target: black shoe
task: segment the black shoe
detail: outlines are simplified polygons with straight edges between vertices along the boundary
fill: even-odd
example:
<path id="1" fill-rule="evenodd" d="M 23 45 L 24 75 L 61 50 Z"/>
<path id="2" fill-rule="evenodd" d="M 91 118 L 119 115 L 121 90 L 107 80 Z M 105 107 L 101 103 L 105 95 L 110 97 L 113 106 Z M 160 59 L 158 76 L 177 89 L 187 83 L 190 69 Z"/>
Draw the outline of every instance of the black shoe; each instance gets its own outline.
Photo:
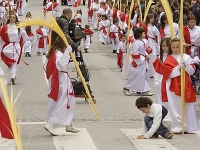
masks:
<path id="1" fill-rule="evenodd" d="M 43 55 L 46 55 L 46 53 L 43 53 Z"/>
<path id="2" fill-rule="evenodd" d="M 31 55 L 32 54 L 28 53 L 28 57 L 31 57 Z"/>
<path id="3" fill-rule="evenodd" d="M 39 52 L 37 52 L 37 54 L 39 57 L 41 53 Z"/>
<path id="4" fill-rule="evenodd" d="M 10 84 L 13 85 L 15 84 L 15 79 L 13 78 L 10 79 Z"/>
<path id="5" fill-rule="evenodd" d="M 113 53 L 116 53 L 117 51 L 118 50 L 113 50 Z"/>

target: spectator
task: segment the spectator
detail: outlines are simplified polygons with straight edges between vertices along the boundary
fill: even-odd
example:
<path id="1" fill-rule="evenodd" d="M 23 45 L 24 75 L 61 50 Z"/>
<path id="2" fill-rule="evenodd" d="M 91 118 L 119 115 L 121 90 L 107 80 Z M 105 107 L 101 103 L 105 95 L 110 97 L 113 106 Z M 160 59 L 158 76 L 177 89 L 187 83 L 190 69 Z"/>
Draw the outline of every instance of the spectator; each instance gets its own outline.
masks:
<path id="1" fill-rule="evenodd" d="M 192 11 L 197 20 L 196 21 L 196 25 L 199 25 L 200 21 L 200 0 L 197 0 L 196 3 L 194 3 L 192 7 Z"/>

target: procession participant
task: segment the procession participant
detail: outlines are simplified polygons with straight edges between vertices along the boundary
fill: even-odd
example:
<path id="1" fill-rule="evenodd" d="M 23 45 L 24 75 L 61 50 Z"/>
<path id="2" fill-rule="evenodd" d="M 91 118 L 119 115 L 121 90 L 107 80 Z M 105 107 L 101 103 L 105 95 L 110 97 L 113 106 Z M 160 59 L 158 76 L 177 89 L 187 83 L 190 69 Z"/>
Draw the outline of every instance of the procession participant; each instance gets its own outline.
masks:
<path id="1" fill-rule="evenodd" d="M 154 94 L 149 92 L 151 88 L 150 87 L 147 80 L 147 61 L 149 58 L 148 54 L 146 51 L 146 47 L 145 47 L 143 39 L 145 39 L 146 34 L 144 28 L 141 28 L 139 27 L 134 29 L 134 36 L 135 40 L 130 46 L 130 50 L 129 48 L 130 54 L 130 60 L 131 64 L 129 66 L 128 76 L 128 80 L 125 85 L 124 88 L 124 93 L 127 95 L 131 95 L 133 93 L 151 96 Z"/>
<path id="2" fill-rule="evenodd" d="M 154 104 L 152 100 L 150 98 L 146 97 L 140 97 L 136 100 L 135 105 L 136 107 L 145 114 L 145 115 L 142 128 L 142 135 L 140 135 L 136 138 L 141 139 L 148 139 L 152 137 L 157 138 L 159 137 L 159 135 L 163 137 L 163 138 L 170 139 L 174 136 L 173 135 L 170 131 L 171 129 L 171 120 L 167 109 L 163 106 L 159 104 Z"/>
<path id="3" fill-rule="evenodd" d="M 167 58 L 165 60 L 163 68 L 164 70 L 163 74 L 163 78 L 165 82 L 164 84 L 166 85 L 162 91 L 162 95 L 163 95 L 167 96 L 162 100 L 167 103 L 168 107 L 167 108 L 170 114 L 172 121 L 172 131 L 175 133 L 181 133 L 182 131 L 182 119 L 181 98 L 181 74 L 180 70 L 181 68 L 185 68 L 185 95 L 184 112 L 185 116 L 184 123 L 184 132 L 191 133 L 194 131 L 199 131 L 197 115 L 195 104 L 196 100 L 196 94 L 190 79 L 190 75 L 194 74 L 195 70 L 194 66 L 193 61 L 189 55 L 185 54 L 184 53 L 183 58 L 181 58 L 180 53 L 180 39 L 176 38 L 175 38 L 171 40 L 169 51 Z"/>
<path id="4" fill-rule="evenodd" d="M 26 2 L 26 0 L 18 0 L 17 2 L 16 9 L 19 16 L 23 16 L 25 12 Z"/>
<path id="5" fill-rule="evenodd" d="M 58 36 L 46 56 L 47 60 L 44 66 L 46 72 L 46 76 L 49 82 L 49 92 L 48 96 L 49 98 L 47 116 L 47 123 L 44 127 L 52 136 L 56 136 L 57 135 L 54 130 L 55 125 L 62 125 L 66 127 L 66 132 L 69 132 L 76 133 L 81 131 L 72 125 L 72 122 L 74 115 L 76 105 L 76 101 L 74 97 L 74 94 L 73 87 L 68 74 L 68 66 L 70 58 L 70 52 L 72 52 L 71 44 L 72 44 L 71 38 L 68 36 L 66 36 L 67 40 L 70 45 L 67 46 L 66 45 L 62 39 Z"/>
<path id="6" fill-rule="evenodd" d="M 36 31 L 37 40 L 36 43 L 36 51 L 38 56 L 42 53 L 44 55 L 46 55 L 47 51 L 47 40 L 48 34 L 46 30 L 43 26 L 39 26 L 39 27 Z"/>
<path id="7" fill-rule="evenodd" d="M 147 34 L 149 46 L 153 51 L 152 52 L 149 56 L 150 56 L 149 65 L 149 75 L 150 77 L 154 77 L 154 69 L 152 64 L 156 59 L 159 54 L 160 38 L 160 34 L 157 28 L 154 24 L 154 18 L 153 14 L 148 14 L 146 18 Z"/>
<path id="8" fill-rule="evenodd" d="M 49 12 L 52 13 L 53 11 L 53 14 L 52 14 L 55 20 L 57 17 L 57 13 L 59 12 L 60 8 L 60 6 L 57 2 L 57 0 L 51 0 L 47 3 L 46 7 L 43 8 L 45 12 Z"/>
<path id="9" fill-rule="evenodd" d="M 88 25 L 85 25 L 85 29 L 82 31 L 85 35 L 83 39 L 84 43 L 84 49 L 87 54 L 88 52 L 88 48 L 89 50 L 90 45 L 92 42 L 91 38 L 93 35 L 93 33 L 90 29 L 90 25 L 86 24 Z"/>
<path id="10" fill-rule="evenodd" d="M 117 20 L 113 20 L 113 24 L 111 25 L 110 30 L 109 37 L 111 38 L 112 44 L 113 53 L 116 53 L 117 51 L 118 46 L 120 41 L 119 40 L 122 35 L 122 31 L 120 27 L 119 26 L 119 21 Z"/>
<path id="11" fill-rule="evenodd" d="M 99 4 L 98 0 L 94 0 L 94 2 L 92 3 L 90 8 L 92 12 L 92 16 L 91 25 L 93 29 L 97 29 L 98 27 L 98 13 L 97 13 L 100 7 L 100 2 Z"/>
<path id="12" fill-rule="evenodd" d="M 2 94 L 2 89 L 0 86 L 0 134 L 3 138 L 12 139 L 14 138 L 12 134 L 13 134 L 12 131 L 11 125 L 8 113 L 2 101 L 4 100 L 3 93 Z M 7 83 L 6 79 L 3 78 L 4 74 L 4 73 L 1 67 L 0 68 L 0 77 L 2 78 L 3 82 L 5 85 L 6 87 Z"/>
<path id="13" fill-rule="evenodd" d="M 12 13 L 9 16 L 9 18 L 7 24 L 3 26 L 2 30 L 1 31 L 1 37 L 4 43 L 3 44 L 1 53 L 1 57 L 3 61 L 8 67 L 8 74 L 10 75 L 11 81 L 10 79 L 11 84 L 15 84 L 16 79 L 17 65 L 18 64 L 19 64 L 21 56 L 23 43 L 22 42 L 22 38 L 24 42 L 25 41 L 29 40 L 29 38 L 24 30 L 20 29 L 18 29 L 15 24 L 19 22 L 17 17 L 16 14 Z"/>
<path id="14" fill-rule="evenodd" d="M 163 83 L 163 64 L 165 61 L 166 57 L 167 57 L 170 45 L 171 38 L 169 37 L 162 39 L 160 45 L 160 53 L 158 58 L 157 56 L 157 59 L 153 62 L 153 66 L 155 70 L 154 82 L 154 86 L 156 89 L 156 103 L 159 104 L 160 104 L 166 107 L 166 103 L 164 101 L 163 103 L 164 97 L 165 96 L 161 94 L 164 86 L 166 86 Z"/>
<path id="15" fill-rule="evenodd" d="M 100 40 L 102 43 L 103 44 L 108 44 L 108 34 L 109 36 L 108 31 L 110 23 L 110 22 L 111 21 L 107 20 L 107 16 L 106 15 L 102 15 L 101 19 L 102 18 L 103 19 L 99 22 L 99 26 L 98 29 L 100 32 L 99 36 Z"/>
<path id="16" fill-rule="evenodd" d="M 23 45 L 23 52 L 26 58 L 27 57 L 31 57 L 33 44 L 34 36 L 34 35 L 31 30 L 31 26 L 29 26 L 25 27 L 25 29 L 26 33 L 29 38 L 29 41 L 25 41 Z"/>
<path id="17" fill-rule="evenodd" d="M 75 21 L 76 19 L 76 24 L 81 26 L 82 22 L 82 11 L 79 7 L 79 10 L 78 8 L 74 17 Z"/>

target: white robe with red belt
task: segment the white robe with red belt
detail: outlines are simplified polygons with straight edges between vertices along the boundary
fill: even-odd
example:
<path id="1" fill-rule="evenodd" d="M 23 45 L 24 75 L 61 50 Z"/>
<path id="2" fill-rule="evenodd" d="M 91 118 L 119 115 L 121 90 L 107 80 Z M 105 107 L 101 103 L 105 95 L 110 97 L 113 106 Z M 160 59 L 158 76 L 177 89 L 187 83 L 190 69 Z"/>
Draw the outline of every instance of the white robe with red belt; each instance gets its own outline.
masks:
<path id="1" fill-rule="evenodd" d="M 108 20 L 103 20 L 99 22 L 99 25 L 98 30 L 100 30 L 99 38 L 101 42 L 103 42 L 105 44 L 109 43 L 108 42 L 108 38 L 109 32 L 108 31 L 110 23 L 110 21 Z"/>
<path id="2" fill-rule="evenodd" d="M 100 4 L 98 3 L 93 2 L 91 5 L 90 10 L 91 8 L 93 13 L 92 16 L 92 20 L 91 24 L 92 28 L 97 29 L 98 28 L 97 24 L 98 26 L 98 17 L 97 12 L 100 7 Z"/>
<path id="3" fill-rule="evenodd" d="M 171 37 L 170 27 L 169 24 L 167 24 L 164 26 L 164 30 L 161 26 L 160 29 L 160 36 L 162 39 L 166 37 Z M 179 27 L 177 23 L 173 23 L 174 31 L 175 38 L 176 37 L 178 37 L 179 29 Z"/>
<path id="4" fill-rule="evenodd" d="M 83 24 L 82 23 L 82 15 L 80 14 L 76 14 L 74 17 L 75 21 L 76 19 L 76 24 L 79 25 Z"/>
<path id="5" fill-rule="evenodd" d="M 117 50 L 118 49 L 119 41 L 120 43 L 119 38 L 119 33 L 122 34 L 122 31 L 119 31 L 119 27 L 114 24 L 112 24 L 110 28 L 110 36 L 112 34 L 116 37 L 112 38 L 114 37 L 110 37 L 112 42 L 112 46 L 113 50 Z"/>
<path id="6" fill-rule="evenodd" d="M 60 7 L 59 3 L 55 2 L 54 3 L 50 2 L 46 4 L 48 5 L 45 7 L 45 11 L 49 13 L 50 15 L 51 13 L 56 20 L 57 15 L 58 11 L 59 13 Z"/>
<path id="7" fill-rule="evenodd" d="M 160 34 L 157 28 L 151 24 L 148 24 L 148 31 L 147 33 L 149 46 L 152 50 L 152 53 L 150 54 L 149 67 L 149 75 L 150 77 L 154 76 L 154 72 L 155 74 L 154 69 L 152 64 L 156 59 L 158 54 L 159 55 L 160 55 L 159 48 L 160 50 L 159 46 L 160 48 Z"/>
<path id="8" fill-rule="evenodd" d="M 22 45 L 20 45 L 20 41 L 22 37 L 24 42 L 29 40 L 29 38 L 24 30 L 20 29 L 20 30 L 17 29 L 15 23 L 11 23 L 4 26 L 1 31 L 1 37 L 3 41 L 3 44 L 1 53 L 2 60 L 6 57 L 13 62 L 8 64 L 7 63 L 8 69 L 8 73 L 13 79 L 16 75 L 17 67 L 15 66 L 19 63 L 20 59 L 22 50 Z M 3 56 L 4 54 L 5 56 L 3 59 Z M 2 56 L 2 52 L 3 54 Z"/>
<path id="9" fill-rule="evenodd" d="M 180 88 L 179 83 L 180 85 L 180 70 L 178 66 L 178 62 L 179 63 L 181 58 L 179 53 L 179 55 L 171 54 L 173 55 L 169 56 L 165 59 L 164 66 L 164 72 L 163 77 L 166 81 L 166 93 L 168 101 L 167 108 L 170 114 L 172 121 L 172 131 L 175 132 L 181 132 L 182 130 L 182 110 L 181 105 Z M 189 132 L 190 133 L 193 131 L 198 131 L 199 129 L 198 125 L 198 121 L 195 103 L 196 101 L 196 94 L 193 88 L 192 84 L 190 80 L 190 75 L 192 75 L 195 71 L 195 69 L 190 56 L 186 54 L 182 57 L 186 60 L 186 64 L 185 71 L 187 73 L 186 78 L 187 78 L 186 82 L 185 99 L 185 104 L 184 108 L 185 108 L 184 114 L 185 114 L 184 126 L 185 132 Z M 177 63 L 177 67 L 171 68 L 167 64 L 173 64 L 170 66 L 175 66 L 176 64 L 174 64 Z M 191 102 L 187 102 L 187 99 L 190 99 Z M 165 72 L 165 68 L 170 68 L 166 71 Z M 172 57 L 171 58 L 171 59 L 168 58 Z M 164 94 L 163 91 L 162 94 Z"/>
<path id="10" fill-rule="evenodd" d="M 122 72 L 122 75 L 126 75 L 126 42 L 121 41 L 118 46 L 117 52 L 118 54 L 118 65 Z"/>
<path id="11" fill-rule="evenodd" d="M 47 122 L 62 125 L 70 125 L 73 119 L 76 105 L 76 101 L 74 97 L 73 91 L 73 87 L 69 76 L 67 72 L 68 72 L 68 68 L 67 68 L 70 58 L 69 52 L 68 52 L 71 48 L 69 45 L 68 47 L 65 51 L 64 54 L 60 51 L 56 50 L 53 60 L 54 58 L 53 62 L 48 65 L 49 59 L 45 64 L 46 71 L 48 70 L 52 70 L 52 66 L 55 67 L 55 71 L 58 71 L 58 83 L 53 82 L 51 82 L 56 80 L 51 80 L 53 74 L 49 77 L 48 82 L 49 80 L 49 89 L 50 93 L 53 86 L 57 84 L 58 84 L 58 89 L 53 89 L 57 91 L 52 91 L 54 94 L 58 94 L 56 99 L 54 99 L 50 98 L 56 96 L 54 95 L 50 96 L 49 98 L 47 116 Z"/>
<path id="12" fill-rule="evenodd" d="M 30 40 L 29 41 L 25 41 L 23 47 L 23 53 L 25 54 L 27 52 L 31 54 L 32 48 L 33 45 L 32 45 L 34 38 L 34 36 L 32 32 L 28 34 L 26 35 L 28 35 Z"/>
<path id="13" fill-rule="evenodd" d="M 46 29 L 43 28 L 45 27 L 41 28 L 40 28 L 42 32 L 42 34 L 40 34 L 36 33 L 37 38 L 36 45 L 36 51 L 39 52 L 46 53 L 47 51 L 47 38 L 42 37 L 44 36 L 48 36 L 48 34 L 46 30 Z M 43 43 L 44 42 L 41 46 L 40 43 L 41 42 L 38 42 L 42 39 L 44 39 Z"/>
<path id="14" fill-rule="evenodd" d="M 25 11 L 26 4 L 26 0 L 18 0 L 17 4 L 16 8 L 17 6 L 17 11 L 18 15 L 24 15 Z"/>
<path id="15" fill-rule="evenodd" d="M 128 80 L 124 87 L 124 88 L 129 90 L 131 92 L 145 92 L 150 91 L 151 88 L 150 88 L 148 83 L 146 79 L 147 73 L 147 65 L 146 61 L 145 56 L 148 55 L 145 50 L 146 50 L 144 46 L 144 42 L 141 40 L 135 40 L 134 42 L 130 44 L 130 62 L 128 74 Z"/>

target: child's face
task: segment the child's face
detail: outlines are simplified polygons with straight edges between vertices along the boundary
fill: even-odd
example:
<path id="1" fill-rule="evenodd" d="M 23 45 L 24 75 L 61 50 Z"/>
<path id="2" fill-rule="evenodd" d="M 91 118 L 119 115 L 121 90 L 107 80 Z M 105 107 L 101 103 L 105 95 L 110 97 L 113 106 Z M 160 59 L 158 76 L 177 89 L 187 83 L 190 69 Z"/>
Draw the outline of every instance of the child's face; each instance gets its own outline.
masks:
<path id="1" fill-rule="evenodd" d="M 194 28 L 196 24 L 196 20 L 190 20 L 188 23 L 190 28 L 193 29 Z"/>
<path id="2" fill-rule="evenodd" d="M 119 25 L 119 21 L 118 20 L 115 24 L 117 27 Z"/>
<path id="3" fill-rule="evenodd" d="M 150 111 L 150 105 L 148 103 L 147 107 L 145 107 L 139 108 L 139 110 L 146 114 L 148 114 Z"/>
<path id="4" fill-rule="evenodd" d="M 171 47 L 173 54 L 177 54 L 176 55 L 180 54 L 180 42 L 178 40 L 177 42 L 173 42 L 171 43 Z"/>
<path id="5" fill-rule="evenodd" d="M 154 17 L 153 17 L 151 18 L 150 19 L 150 23 L 154 23 Z"/>
<path id="6" fill-rule="evenodd" d="M 144 33 L 143 31 L 142 34 L 141 39 L 145 39 L 146 35 L 145 31 Z"/>
<path id="7" fill-rule="evenodd" d="M 123 43 L 126 41 L 126 37 L 122 37 L 121 40 Z"/>
<path id="8" fill-rule="evenodd" d="M 166 42 L 167 41 L 163 41 L 161 45 L 162 49 L 164 53 L 168 53 L 168 49 L 169 51 L 168 46 Z"/>

